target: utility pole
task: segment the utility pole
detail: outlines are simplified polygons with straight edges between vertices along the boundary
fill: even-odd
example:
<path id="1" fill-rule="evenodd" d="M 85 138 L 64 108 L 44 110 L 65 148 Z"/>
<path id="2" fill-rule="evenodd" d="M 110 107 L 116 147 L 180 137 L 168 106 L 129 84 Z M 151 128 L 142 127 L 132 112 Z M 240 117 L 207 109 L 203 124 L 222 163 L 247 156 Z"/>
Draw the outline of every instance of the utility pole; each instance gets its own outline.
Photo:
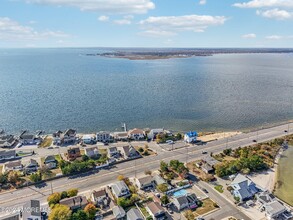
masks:
<path id="1" fill-rule="evenodd" d="M 136 158 L 134 161 L 135 165 L 135 179 L 137 176 L 136 163 Z"/>
<path id="2" fill-rule="evenodd" d="M 53 194 L 53 191 L 52 180 L 50 186 L 51 184 L 51 194 Z"/>

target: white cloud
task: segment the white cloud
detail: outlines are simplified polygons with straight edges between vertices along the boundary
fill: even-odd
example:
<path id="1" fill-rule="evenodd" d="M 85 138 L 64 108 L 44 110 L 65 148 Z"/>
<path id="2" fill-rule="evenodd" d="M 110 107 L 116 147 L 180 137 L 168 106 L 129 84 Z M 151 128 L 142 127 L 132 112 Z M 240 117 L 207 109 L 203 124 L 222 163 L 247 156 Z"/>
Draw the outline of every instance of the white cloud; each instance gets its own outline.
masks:
<path id="1" fill-rule="evenodd" d="M 148 37 L 168 37 L 176 35 L 176 33 L 168 31 L 152 30 L 146 30 L 137 34 Z"/>
<path id="2" fill-rule="evenodd" d="M 98 20 L 104 22 L 109 20 L 109 17 L 107 16 L 101 15 L 103 16 L 98 17 Z"/>
<path id="3" fill-rule="evenodd" d="M 207 0 L 200 0 L 199 3 L 201 5 L 205 5 L 207 2 Z"/>
<path id="4" fill-rule="evenodd" d="M 247 2 L 241 3 L 235 3 L 234 5 L 235 7 L 244 8 L 256 8 L 273 7 L 278 7 L 293 8 L 293 1 L 291 0 L 252 0 Z"/>
<path id="5" fill-rule="evenodd" d="M 252 33 L 248 34 L 242 35 L 242 39 L 243 38 L 247 39 L 256 38 L 256 34 Z"/>
<path id="6" fill-rule="evenodd" d="M 275 35 L 272 35 L 264 37 L 269 40 L 274 40 L 289 39 L 293 39 L 293 36 L 287 36 Z"/>
<path id="7" fill-rule="evenodd" d="M 128 25 L 132 23 L 132 19 L 135 18 L 131 15 L 127 15 L 122 17 L 124 18 L 122 19 L 112 21 L 116 24 L 121 25 Z"/>
<path id="8" fill-rule="evenodd" d="M 273 9 L 264 11 L 258 10 L 256 11 L 257 15 L 260 15 L 264 17 L 269 18 L 280 20 L 283 20 L 293 18 L 293 13 L 291 12 L 289 12 L 285 10 L 281 10 L 277 8 Z"/>
<path id="9" fill-rule="evenodd" d="M 16 40 L 36 40 L 52 38 L 61 38 L 68 37 L 68 35 L 60 31 L 52 31 L 48 30 L 40 32 L 41 31 L 37 31 L 31 27 L 27 26 L 24 26 L 13 20 L 7 17 L 0 17 L 0 39 L 3 40 L 15 41 Z"/>
<path id="10" fill-rule="evenodd" d="M 197 15 L 196 15 L 187 15 L 183 16 L 170 16 L 154 17 L 150 17 L 146 19 L 139 22 L 139 23 L 144 31 L 140 33 L 146 35 L 165 36 L 169 36 L 176 35 L 176 33 L 184 31 L 200 32 L 204 32 L 207 27 L 212 26 L 223 25 L 227 19 L 226 17 L 222 16 Z"/>
<path id="11" fill-rule="evenodd" d="M 146 13 L 150 10 L 155 8 L 155 4 L 150 0 L 24 0 L 29 3 L 45 4 L 50 5 L 65 6 L 76 7 L 83 11 L 96 11 L 105 13 L 116 14 L 142 14 Z"/>

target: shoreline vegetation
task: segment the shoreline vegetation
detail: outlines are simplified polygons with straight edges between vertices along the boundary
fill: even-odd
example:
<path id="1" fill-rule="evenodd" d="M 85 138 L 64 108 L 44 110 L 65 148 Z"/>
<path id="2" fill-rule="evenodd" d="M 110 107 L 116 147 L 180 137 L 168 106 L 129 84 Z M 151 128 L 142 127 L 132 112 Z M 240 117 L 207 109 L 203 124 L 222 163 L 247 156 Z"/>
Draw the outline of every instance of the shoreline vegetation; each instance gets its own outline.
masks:
<path id="1" fill-rule="evenodd" d="M 237 48 L 239 49 L 139 49 L 141 50 L 136 49 L 122 50 L 118 51 L 108 52 L 94 54 L 85 54 L 88 56 L 100 56 L 110 58 L 118 58 L 132 60 L 157 60 L 164 59 L 183 58 L 187 58 L 200 56 L 201 57 L 212 56 L 218 54 L 254 54 L 277 53 L 293 53 L 293 49 L 266 49 L 262 48 L 258 49 L 243 49 Z"/>

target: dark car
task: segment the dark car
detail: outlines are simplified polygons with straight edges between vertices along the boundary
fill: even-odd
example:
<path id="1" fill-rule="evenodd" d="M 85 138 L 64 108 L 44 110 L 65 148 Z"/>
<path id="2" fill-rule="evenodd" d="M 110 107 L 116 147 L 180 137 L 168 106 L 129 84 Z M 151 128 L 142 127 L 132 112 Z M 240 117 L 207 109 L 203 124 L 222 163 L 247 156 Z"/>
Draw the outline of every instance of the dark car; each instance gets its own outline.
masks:
<path id="1" fill-rule="evenodd" d="M 205 151 L 202 151 L 202 154 L 207 154 L 209 152 Z"/>
<path id="2" fill-rule="evenodd" d="M 254 139 L 253 142 L 257 142 L 258 141 Z"/>
<path id="3" fill-rule="evenodd" d="M 208 193 L 208 190 L 204 188 L 201 189 L 206 193 Z"/>

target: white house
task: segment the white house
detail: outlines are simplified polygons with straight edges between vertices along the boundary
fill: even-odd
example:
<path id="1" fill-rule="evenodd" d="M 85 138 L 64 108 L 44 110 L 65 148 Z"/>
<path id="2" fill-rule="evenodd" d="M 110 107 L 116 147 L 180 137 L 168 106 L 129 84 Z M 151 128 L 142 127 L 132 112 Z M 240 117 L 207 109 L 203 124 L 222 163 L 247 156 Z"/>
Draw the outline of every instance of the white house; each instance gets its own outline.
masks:
<path id="1" fill-rule="evenodd" d="M 23 170 L 23 166 L 20 160 L 16 161 L 14 161 L 6 162 L 3 166 L 2 171 L 3 175 L 5 172 L 14 171 L 19 171 Z"/>
<path id="2" fill-rule="evenodd" d="M 161 220 L 166 219 L 166 215 L 165 211 L 161 205 L 157 202 L 150 202 L 146 204 L 146 209 L 150 215 L 151 215 L 154 220 Z"/>
<path id="3" fill-rule="evenodd" d="M 111 134 L 109 133 L 111 132 L 105 131 L 101 131 L 96 134 L 96 138 L 97 142 L 101 142 L 105 143 L 108 142 L 112 142 L 113 140 L 113 138 Z"/>
<path id="4" fill-rule="evenodd" d="M 82 138 L 81 137 L 83 143 L 86 144 L 93 144 L 94 143 L 94 139 L 93 135 L 83 135 Z"/>
<path id="5" fill-rule="evenodd" d="M 84 149 L 85 151 L 85 155 L 86 155 L 91 158 L 96 158 L 100 156 L 100 154 L 98 149 L 99 148 L 95 146 L 93 147 L 88 147 Z"/>
<path id="6" fill-rule="evenodd" d="M 149 139 L 153 139 L 157 136 L 156 135 L 164 133 L 164 129 L 162 128 L 157 128 L 159 129 L 154 129 L 150 130 L 150 131 L 147 135 L 147 136 Z"/>
<path id="7" fill-rule="evenodd" d="M 136 178 L 135 181 L 138 187 L 138 188 L 143 190 L 147 188 L 153 188 L 155 184 L 155 182 L 152 176 L 147 176 L 140 178 Z"/>
<path id="8" fill-rule="evenodd" d="M 111 188 L 113 193 L 116 198 L 124 197 L 128 197 L 132 195 L 131 194 L 130 191 L 128 187 L 124 181 L 119 181 L 111 185 Z"/>
<path id="9" fill-rule="evenodd" d="M 197 139 L 198 134 L 197 133 L 196 131 L 191 131 L 184 134 L 184 141 L 188 143 L 192 143 L 196 141 Z"/>
<path id="10" fill-rule="evenodd" d="M 141 140 L 145 138 L 145 132 L 141 129 L 135 128 L 129 131 L 128 132 L 128 137 L 133 140 Z"/>

